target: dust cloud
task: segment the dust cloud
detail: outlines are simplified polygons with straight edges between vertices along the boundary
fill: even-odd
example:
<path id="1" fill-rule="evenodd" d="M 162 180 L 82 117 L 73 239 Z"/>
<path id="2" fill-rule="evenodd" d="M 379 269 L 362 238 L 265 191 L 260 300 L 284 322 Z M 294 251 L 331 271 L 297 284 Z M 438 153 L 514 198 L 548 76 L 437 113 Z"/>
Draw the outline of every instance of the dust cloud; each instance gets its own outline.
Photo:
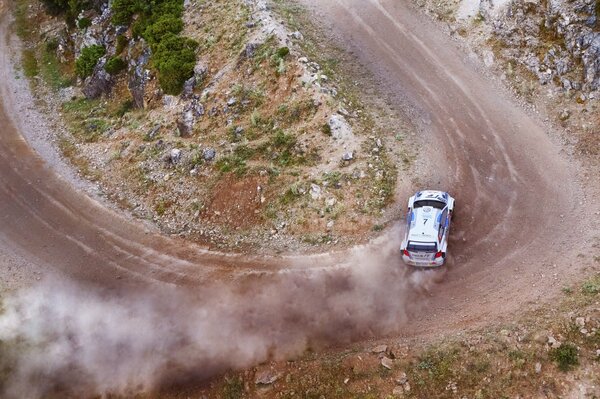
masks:
<path id="1" fill-rule="evenodd" d="M 293 358 L 307 350 L 388 334 L 399 330 L 412 312 L 417 311 L 424 291 L 434 284 L 435 274 L 413 273 L 401 265 L 391 243 L 374 249 L 360 248 L 337 267 L 317 269 L 308 267 L 304 270 L 251 277 L 232 283 L 210 283 L 194 289 L 158 286 L 142 290 L 119 291 L 93 288 L 69 281 L 50 279 L 5 299 L 0 317 L 0 374 L 4 381 L 0 387 L 0 396 L 8 398 L 39 398 L 58 393 L 63 397 L 88 397 L 94 395 L 130 395 L 154 391 L 163 387 L 206 379 L 232 369 L 247 368 L 267 360 Z"/>

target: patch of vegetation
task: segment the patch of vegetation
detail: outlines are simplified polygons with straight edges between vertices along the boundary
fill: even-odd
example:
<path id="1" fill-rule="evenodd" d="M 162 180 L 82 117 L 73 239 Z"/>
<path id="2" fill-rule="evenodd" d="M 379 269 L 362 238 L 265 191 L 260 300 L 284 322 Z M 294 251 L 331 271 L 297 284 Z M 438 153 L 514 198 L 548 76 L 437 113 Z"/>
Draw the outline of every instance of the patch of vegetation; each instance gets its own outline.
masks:
<path id="1" fill-rule="evenodd" d="M 39 72 L 39 69 L 35 51 L 31 49 L 25 49 L 22 53 L 22 64 L 24 75 L 29 78 L 37 76 Z"/>
<path id="2" fill-rule="evenodd" d="M 77 23 L 78 28 L 83 30 L 91 26 L 92 22 L 91 19 L 87 18 L 88 17 L 83 17 L 78 20 Z"/>
<path id="3" fill-rule="evenodd" d="M 184 82 L 192 76 L 196 60 L 195 50 L 199 44 L 191 39 L 169 33 L 153 49 L 153 64 L 159 72 L 159 82 L 165 93 L 176 95 L 182 91 Z"/>
<path id="4" fill-rule="evenodd" d="M 76 59 L 75 67 L 77 75 L 82 78 L 86 78 L 92 74 L 95 67 L 101 57 L 105 55 L 106 51 L 105 47 L 98 45 L 91 45 L 93 46 L 84 47 L 81 52 L 81 54 L 77 60 Z"/>
<path id="5" fill-rule="evenodd" d="M 28 0 L 16 0 L 15 3 L 14 10 L 13 14 L 15 18 L 15 26 L 17 35 L 24 41 L 31 41 L 33 32 L 31 28 L 30 20 L 29 15 L 29 4 Z"/>
<path id="6" fill-rule="evenodd" d="M 41 51 L 41 59 L 39 63 L 39 74 L 48 86 L 54 90 L 58 90 L 62 88 L 67 87 L 72 84 L 73 80 L 72 70 L 70 69 L 68 65 L 62 65 L 55 54 L 55 49 L 54 45 L 58 43 L 49 40 Z"/>
<path id="7" fill-rule="evenodd" d="M 134 105 L 133 100 L 129 99 L 120 103 L 118 107 L 114 113 L 114 115 L 118 117 L 122 117 L 127 113 L 134 109 Z"/>
<path id="8" fill-rule="evenodd" d="M 260 149 L 263 154 L 269 159 L 273 161 L 278 167 L 286 167 L 294 165 L 300 165 L 306 163 L 306 157 L 298 153 L 295 148 L 297 143 L 297 141 L 294 135 L 287 133 L 282 129 L 278 129 L 271 137 L 268 142 L 263 145 Z"/>
<path id="9" fill-rule="evenodd" d="M 298 123 L 303 120 L 307 120 L 313 117 L 317 110 L 317 108 L 312 99 L 306 99 L 294 102 L 290 104 L 281 104 L 277 110 L 278 120 L 284 125 L 289 126 Z"/>
<path id="10" fill-rule="evenodd" d="M 180 16 L 168 14 L 159 17 L 157 21 L 147 26 L 142 36 L 147 40 L 151 47 L 155 46 L 160 43 L 164 36 L 168 34 L 177 35 L 183 30 L 183 22 Z"/>
<path id="11" fill-rule="evenodd" d="M 116 75 L 127 68 L 127 63 L 121 58 L 117 56 L 112 56 L 106 63 L 104 67 L 104 68 L 108 73 L 112 75 Z"/>
<path id="12" fill-rule="evenodd" d="M 600 293 L 600 276 L 597 276 L 584 282 L 581 288 L 582 293 L 586 294 L 587 295 L 595 295 L 599 293 Z"/>
<path id="13" fill-rule="evenodd" d="M 170 207 L 172 205 L 170 201 L 162 199 L 159 199 L 155 204 L 154 209 L 158 216 L 163 216 Z"/>
<path id="14" fill-rule="evenodd" d="M 248 170 L 247 161 L 251 159 L 255 154 L 255 150 L 249 147 L 244 145 L 239 145 L 234 151 L 232 155 L 221 158 L 215 163 L 216 168 L 222 173 L 229 173 L 233 172 L 239 177 L 243 176 Z"/>
<path id="15" fill-rule="evenodd" d="M 133 25 L 132 30 L 135 36 L 142 36 L 148 43 L 152 50 L 152 65 L 158 70 L 159 78 L 159 84 L 165 93 L 176 95 L 180 93 L 186 80 L 193 76 L 193 71 L 196 61 L 196 51 L 198 44 L 194 40 L 179 35 L 183 29 L 182 15 L 183 11 L 183 0 L 165 0 L 153 2 L 145 2 L 138 0 L 114 0 L 111 7 L 113 12 L 112 22 L 116 25 L 128 26 L 132 23 L 133 17 L 137 16 Z"/>
<path id="16" fill-rule="evenodd" d="M 243 397 L 244 389 L 244 385 L 242 379 L 238 377 L 234 377 L 228 378 L 226 376 L 224 385 L 222 391 L 222 399 L 239 399 Z"/>
<path id="17" fill-rule="evenodd" d="M 64 14 L 66 22 L 72 27 L 76 25 L 76 19 L 81 11 L 92 9 L 94 5 L 98 5 L 101 3 L 85 0 L 42 0 L 48 13 L 56 16 L 62 14 Z"/>
<path id="18" fill-rule="evenodd" d="M 231 92 L 234 97 L 238 100 L 238 103 L 246 104 L 246 106 L 253 107 L 260 107 L 264 102 L 266 96 L 263 90 L 250 86 L 243 84 L 236 84 L 233 88 Z"/>
<path id="19" fill-rule="evenodd" d="M 288 205 L 293 203 L 301 197 L 303 193 L 301 189 L 301 186 L 297 184 L 294 184 L 290 187 L 289 187 L 279 199 L 279 202 L 283 205 Z"/>
<path id="20" fill-rule="evenodd" d="M 552 349 L 550 353 L 550 358 L 557 363 L 558 367 L 561 371 L 569 371 L 575 366 L 579 364 L 578 355 L 578 351 L 577 346 L 569 342 L 565 342 L 560 347 Z"/>

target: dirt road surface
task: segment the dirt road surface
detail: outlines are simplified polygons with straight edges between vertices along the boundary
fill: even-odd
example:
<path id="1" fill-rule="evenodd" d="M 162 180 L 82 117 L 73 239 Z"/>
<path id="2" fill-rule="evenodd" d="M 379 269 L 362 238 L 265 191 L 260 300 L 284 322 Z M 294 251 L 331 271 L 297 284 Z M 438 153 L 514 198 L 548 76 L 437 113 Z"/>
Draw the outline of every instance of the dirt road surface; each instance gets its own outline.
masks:
<path id="1" fill-rule="evenodd" d="M 456 197 L 458 210 L 450 245 L 450 257 L 445 270 L 416 276 L 399 263 L 397 252 L 403 221 L 379 239 L 346 252 L 302 257 L 261 258 L 259 253 L 241 256 L 211 252 L 174 238 L 160 236 L 141 223 L 121 215 L 76 189 L 27 144 L 35 135 L 30 112 L 21 112 L 14 89 L 7 16 L 0 26 L 0 104 L 0 248 L 50 273 L 105 287 L 149 287 L 160 285 L 193 288 L 211 281 L 228 282 L 244 292 L 255 293 L 266 283 L 272 286 L 293 280 L 295 289 L 305 288 L 316 303 L 336 294 L 336 288 L 351 298 L 353 290 L 341 282 L 356 268 L 368 280 L 367 267 L 391 272 L 393 282 L 408 281 L 402 294 L 386 285 L 384 277 L 358 292 L 354 301 L 379 304 L 401 300 L 412 302 L 393 330 L 394 335 L 409 337 L 437 335 L 507 316 L 529 304 L 548 298 L 592 261 L 576 257 L 586 251 L 598 229 L 587 216 L 599 206 L 586 198 L 586 189 L 578 181 L 579 168 L 546 133 L 544 126 L 524 112 L 478 70 L 453 43 L 429 21 L 417 15 L 403 0 L 302 0 L 356 58 L 378 78 L 381 91 L 396 99 L 398 108 L 409 108 L 420 120 L 421 159 L 427 164 L 425 181 L 434 189 L 447 189 Z M 271 321 L 278 325 L 284 315 L 273 312 Z M 294 328 L 301 328 L 303 318 L 295 313 Z M 326 289 L 311 289 L 326 281 Z M 375 305 L 371 318 L 379 318 Z M 366 336 L 363 327 L 357 337 Z M 331 313 L 340 308 L 326 307 Z M 321 321 L 327 323 L 327 312 Z"/>

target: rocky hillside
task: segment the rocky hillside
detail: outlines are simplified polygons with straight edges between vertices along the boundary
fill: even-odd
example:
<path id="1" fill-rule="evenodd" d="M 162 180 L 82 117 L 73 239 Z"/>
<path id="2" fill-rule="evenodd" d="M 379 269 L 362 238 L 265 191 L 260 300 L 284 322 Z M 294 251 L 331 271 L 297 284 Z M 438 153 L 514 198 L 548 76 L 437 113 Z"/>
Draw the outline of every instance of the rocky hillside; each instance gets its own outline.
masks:
<path id="1" fill-rule="evenodd" d="M 594 159 L 600 154 L 600 112 L 597 107 L 600 94 L 600 2 L 596 0 L 553 0 L 535 1 L 527 0 L 493 1 L 485 0 L 443 1 L 415 0 L 415 3 L 431 15 L 447 24 L 449 31 L 467 45 L 470 50 L 478 54 L 484 65 L 492 70 L 514 89 L 515 94 L 535 107 L 545 108 L 548 114 L 553 116 L 552 120 L 567 133 L 565 139 L 574 141 L 577 151 Z"/>
<path id="2" fill-rule="evenodd" d="M 23 66 L 25 74 L 33 78 L 35 90 L 43 95 L 50 108 L 62 113 L 69 131 L 59 136 L 61 150 L 86 177 L 97 182 L 103 193 L 136 216 L 156 222 L 167 233 L 181 235 L 209 245 L 245 250 L 258 243 L 273 250 L 303 250 L 319 244 L 352 244 L 366 239 L 396 215 L 383 213 L 392 198 L 399 168 L 407 170 L 412 158 L 402 145 L 406 133 L 403 128 L 382 130 L 367 107 L 336 72 L 337 61 L 316 47 L 306 31 L 291 30 L 264 0 L 167 0 L 151 4 L 129 0 L 78 2 L 20 0 L 16 11 L 17 27 L 25 43 Z"/>

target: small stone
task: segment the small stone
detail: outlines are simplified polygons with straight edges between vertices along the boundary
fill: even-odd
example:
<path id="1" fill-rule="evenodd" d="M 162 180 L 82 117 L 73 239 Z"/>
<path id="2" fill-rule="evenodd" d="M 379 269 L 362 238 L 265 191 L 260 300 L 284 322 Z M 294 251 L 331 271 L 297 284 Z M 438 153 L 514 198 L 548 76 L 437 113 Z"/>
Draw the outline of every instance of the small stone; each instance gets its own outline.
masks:
<path id="1" fill-rule="evenodd" d="M 404 388 L 401 386 L 395 386 L 392 392 L 393 397 L 394 396 L 403 396 L 404 392 Z"/>
<path id="2" fill-rule="evenodd" d="M 325 203 L 326 203 L 326 206 L 331 207 L 333 207 L 337 202 L 336 198 L 335 198 L 331 197 L 333 198 L 328 198 Z"/>
<path id="3" fill-rule="evenodd" d="M 350 161 L 354 159 L 354 155 L 353 152 L 350 151 L 343 154 L 342 159 L 344 161 Z"/>
<path id="4" fill-rule="evenodd" d="M 408 381 L 407 374 L 404 371 L 395 378 L 395 382 L 398 384 L 403 385 L 407 383 Z"/>
<path id="5" fill-rule="evenodd" d="M 181 158 L 182 152 L 180 149 L 175 149 L 177 148 L 170 150 L 170 161 L 174 164 L 178 163 L 179 162 Z"/>
<path id="6" fill-rule="evenodd" d="M 320 198 L 321 196 L 322 189 L 321 188 L 319 185 L 312 183 L 310 189 L 310 194 L 313 200 L 316 200 Z"/>
<path id="7" fill-rule="evenodd" d="M 541 373 L 542 367 L 541 363 L 539 362 L 538 361 L 535 365 L 535 373 L 537 374 Z"/>
<path id="8" fill-rule="evenodd" d="M 258 385 L 268 385 L 273 383 L 279 379 L 280 378 L 280 374 L 275 372 L 272 370 L 263 370 L 265 371 L 258 372 L 255 379 L 255 383 Z"/>
<path id="9" fill-rule="evenodd" d="M 203 159 L 206 161 L 212 161 L 216 157 L 216 153 L 215 149 L 211 148 L 205 148 L 203 151 Z"/>
<path id="10" fill-rule="evenodd" d="M 575 324 L 579 327 L 581 328 L 585 327 L 585 318 L 583 317 L 577 317 L 575 320 Z"/>
<path id="11" fill-rule="evenodd" d="M 548 336 L 547 339 L 548 345 L 552 348 L 559 348 L 561 345 L 562 344 L 558 341 L 552 336 Z"/>
<path id="12" fill-rule="evenodd" d="M 385 368 L 391 370 L 393 367 L 393 360 L 389 358 L 386 356 L 385 356 L 381 358 L 381 365 Z"/>
<path id="13" fill-rule="evenodd" d="M 227 104 L 228 106 L 232 106 L 236 104 L 237 103 L 237 99 L 234 97 L 230 97 L 232 98 L 228 99 Z"/>
<path id="14" fill-rule="evenodd" d="M 297 31 L 296 31 L 290 34 L 291 37 L 296 40 L 303 40 L 304 37 L 303 36 L 301 32 Z"/>
<path id="15" fill-rule="evenodd" d="M 382 344 L 384 345 L 379 345 L 375 347 L 372 349 L 372 353 L 382 353 L 386 352 L 388 348 L 387 345 L 386 345 Z"/>

